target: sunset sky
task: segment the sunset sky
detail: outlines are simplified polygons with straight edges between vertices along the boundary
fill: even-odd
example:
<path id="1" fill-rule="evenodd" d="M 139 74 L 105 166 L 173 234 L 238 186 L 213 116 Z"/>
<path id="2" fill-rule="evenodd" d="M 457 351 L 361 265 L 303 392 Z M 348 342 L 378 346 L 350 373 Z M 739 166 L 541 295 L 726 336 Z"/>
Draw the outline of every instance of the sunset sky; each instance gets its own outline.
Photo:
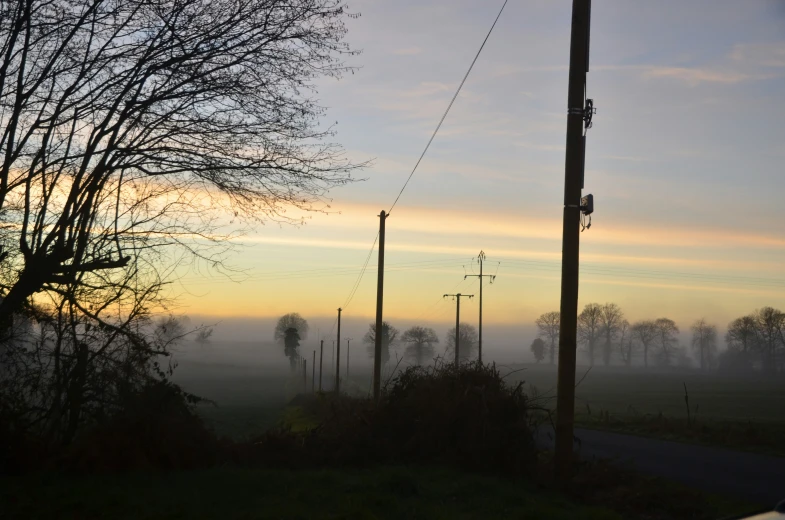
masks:
<path id="1" fill-rule="evenodd" d="M 595 194 L 592 228 L 582 234 L 580 304 L 618 302 L 630 320 L 669 316 L 684 328 L 702 316 L 723 327 L 730 319 L 765 305 L 785 308 L 785 223 L 782 206 L 785 189 L 785 4 L 776 0 L 661 2 L 596 0 L 593 5 L 588 93 L 598 110 L 588 134 L 585 192 Z M 482 249 L 487 255 L 486 272 L 499 274 L 494 284 L 485 286 L 485 323 L 507 327 L 529 325 L 542 312 L 558 309 L 570 14 L 570 1 L 511 0 L 430 150 L 387 221 L 385 317 L 404 326 L 431 322 L 442 334 L 454 319 L 454 303 L 440 298 L 445 293 L 479 293 L 476 279 L 462 280 L 479 267 L 470 260 Z M 362 17 L 348 20 L 347 42 L 364 52 L 347 62 L 360 68 L 339 81 L 320 81 L 319 98 L 328 109 L 324 123 L 338 122 L 336 139 L 356 162 L 372 159 L 374 165 L 357 175 L 367 180 L 332 191 L 331 215 L 316 214 L 302 227 L 272 224 L 258 228 L 244 237 L 230 264 L 246 271 L 236 280 L 190 274 L 183 279 L 180 311 L 194 316 L 268 318 L 295 310 L 328 330 L 338 307 L 344 305 L 347 318 L 367 321 L 375 314 L 376 252 L 352 299 L 346 304 L 377 231 L 379 210 L 390 208 L 503 2 L 442 0 L 352 1 L 349 6 Z M 477 324 L 477 300 L 462 304 L 466 321 Z"/>

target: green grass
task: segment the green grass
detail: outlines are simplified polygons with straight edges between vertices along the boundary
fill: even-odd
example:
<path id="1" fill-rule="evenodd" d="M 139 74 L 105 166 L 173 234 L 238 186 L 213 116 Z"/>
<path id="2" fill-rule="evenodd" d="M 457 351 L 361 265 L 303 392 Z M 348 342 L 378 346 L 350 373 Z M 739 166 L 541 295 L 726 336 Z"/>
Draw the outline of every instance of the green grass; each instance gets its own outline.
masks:
<path id="1" fill-rule="evenodd" d="M 585 428 L 636 435 L 680 442 L 684 442 L 785 457 L 785 424 L 768 422 L 750 422 L 702 419 L 690 422 L 685 418 L 671 418 L 667 416 L 644 416 L 625 414 L 595 414 L 590 416 L 585 414 L 576 416 L 576 425 Z"/>
<path id="2" fill-rule="evenodd" d="M 184 473 L 67 477 L 52 474 L 0 479 L 0 502 L 4 504 L 4 518 L 46 519 L 50 518 L 175 519 L 219 518 L 223 520 L 236 519 L 456 519 L 506 518 L 515 519 L 621 519 L 617 514 L 602 508 L 578 505 L 561 496 L 524 483 L 434 468 L 406 468 L 400 467 L 369 470 L 323 470 L 301 471 L 241 470 L 226 469 Z"/>

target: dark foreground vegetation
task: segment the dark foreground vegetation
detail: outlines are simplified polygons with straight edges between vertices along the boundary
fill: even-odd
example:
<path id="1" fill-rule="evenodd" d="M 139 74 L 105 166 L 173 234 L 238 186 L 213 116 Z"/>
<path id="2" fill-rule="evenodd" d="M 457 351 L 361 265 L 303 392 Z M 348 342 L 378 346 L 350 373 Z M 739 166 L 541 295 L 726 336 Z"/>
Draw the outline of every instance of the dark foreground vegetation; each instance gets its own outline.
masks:
<path id="1" fill-rule="evenodd" d="M 658 480 L 627 473 L 601 462 L 580 463 L 572 487 L 560 488 L 551 481 L 549 455 L 538 451 L 534 439 L 536 411 L 518 384 L 509 385 L 494 367 L 470 363 L 458 369 L 451 365 L 405 370 L 390 382 L 378 407 L 367 400 L 324 394 L 297 397 L 284 415 L 282 423 L 262 434 L 237 441 L 218 437 L 202 423 L 184 393 L 171 383 L 159 382 L 136 395 L 124 409 L 81 430 L 70 445 L 57 450 L 4 424 L 1 498 L 6 516 L 18 518 L 461 518 L 577 518 L 714 519 L 746 508 Z"/>

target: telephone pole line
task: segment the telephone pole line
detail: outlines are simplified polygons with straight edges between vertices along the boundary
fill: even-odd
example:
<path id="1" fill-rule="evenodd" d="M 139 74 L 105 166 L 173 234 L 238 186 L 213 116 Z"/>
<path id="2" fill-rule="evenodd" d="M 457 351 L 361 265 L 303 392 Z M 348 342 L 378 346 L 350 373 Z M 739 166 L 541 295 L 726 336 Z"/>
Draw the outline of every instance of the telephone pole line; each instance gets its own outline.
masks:
<path id="1" fill-rule="evenodd" d="M 489 277 L 492 284 L 495 279 L 496 275 L 483 275 L 483 261 L 485 258 L 485 253 L 481 250 L 478 256 L 480 267 L 480 275 L 465 275 L 464 280 L 468 277 L 478 277 L 480 282 L 479 297 L 479 326 L 478 349 L 478 361 L 482 364 L 482 320 L 483 298 L 483 277 Z"/>
<path id="2" fill-rule="evenodd" d="M 383 209 L 380 214 L 379 243 L 377 275 L 377 296 L 376 319 L 376 331 L 374 345 L 373 386 L 373 394 L 374 402 L 378 402 L 380 395 L 381 363 L 381 359 L 382 341 L 381 332 L 383 325 L 383 300 L 384 278 L 384 259 L 385 237 L 385 224 L 387 215 Z"/>
<path id="3" fill-rule="evenodd" d="M 558 481 L 565 483 L 571 478 L 573 461 L 576 349 L 579 277 L 579 250 L 582 215 L 590 215 L 593 210 L 593 202 L 591 194 L 582 198 L 585 155 L 585 130 L 591 127 L 591 119 L 594 112 L 593 101 L 585 98 L 586 76 L 589 66 L 590 0 L 573 0 L 572 16 L 566 145 L 561 288 L 559 354 L 557 393 L 557 415 L 555 437 L 555 475 Z"/>
<path id="4" fill-rule="evenodd" d="M 337 345 L 335 361 L 335 393 L 338 394 L 340 393 L 340 342 L 341 320 L 341 316 L 342 308 L 338 308 L 337 333 L 337 337 L 336 341 Z"/>
<path id="5" fill-rule="evenodd" d="M 456 316 L 455 339 L 455 363 L 456 367 L 459 366 L 459 343 L 460 335 L 459 330 L 460 320 L 460 301 L 461 297 L 473 298 L 474 295 L 464 295 L 460 293 L 455 294 L 444 294 L 443 297 L 451 297 L 456 300 Z"/>

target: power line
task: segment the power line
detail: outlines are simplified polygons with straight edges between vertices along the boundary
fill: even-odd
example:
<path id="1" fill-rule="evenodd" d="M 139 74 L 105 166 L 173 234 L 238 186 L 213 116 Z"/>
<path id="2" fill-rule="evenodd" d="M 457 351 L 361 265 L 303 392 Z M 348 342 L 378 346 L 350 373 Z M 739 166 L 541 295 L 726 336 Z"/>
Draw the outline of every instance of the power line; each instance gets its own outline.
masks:
<path id="1" fill-rule="evenodd" d="M 379 233 L 378 232 L 366 258 L 362 269 L 346 301 L 342 307 L 344 309 L 346 309 L 353 298 L 358 288 L 364 274 L 366 270 L 370 259 L 374 250 L 379 237 Z"/>
<path id="2" fill-rule="evenodd" d="M 500 17 L 506 5 L 508 0 L 505 0 L 498 14 L 469 67 L 434 131 L 417 161 L 414 167 L 388 212 L 391 213 L 415 172 L 439 130 L 473 68 Z"/>

